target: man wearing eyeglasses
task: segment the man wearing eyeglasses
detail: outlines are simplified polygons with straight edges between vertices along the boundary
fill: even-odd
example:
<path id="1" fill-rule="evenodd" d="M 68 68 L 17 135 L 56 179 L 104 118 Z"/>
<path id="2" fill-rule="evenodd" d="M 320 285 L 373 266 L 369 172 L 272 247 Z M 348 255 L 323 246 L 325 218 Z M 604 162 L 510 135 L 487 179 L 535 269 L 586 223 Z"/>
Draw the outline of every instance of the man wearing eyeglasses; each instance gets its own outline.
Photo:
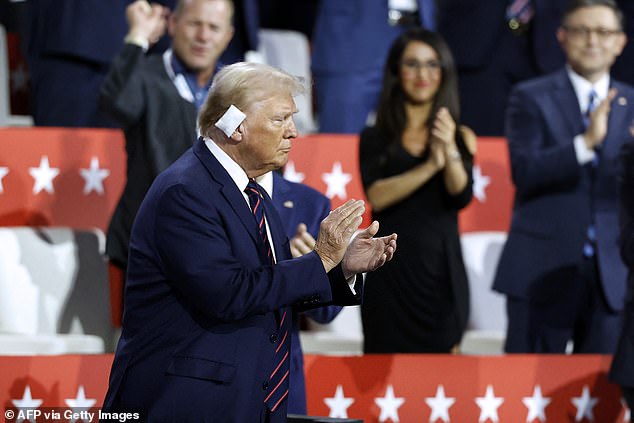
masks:
<path id="1" fill-rule="evenodd" d="M 622 323 L 627 271 L 617 249 L 618 223 L 617 168 L 619 148 L 631 138 L 629 127 L 634 124 L 634 88 L 610 78 L 611 66 L 622 51 L 627 41 L 623 31 L 622 14 L 613 0 L 573 0 L 565 11 L 556 36 L 567 58 L 566 67 L 549 75 L 518 84 L 511 92 L 506 115 L 506 136 L 508 141 L 513 181 L 516 189 L 511 227 L 498 267 L 493 289 L 507 295 L 508 324 L 505 351 L 520 353 L 564 353 L 613 353 Z"/>

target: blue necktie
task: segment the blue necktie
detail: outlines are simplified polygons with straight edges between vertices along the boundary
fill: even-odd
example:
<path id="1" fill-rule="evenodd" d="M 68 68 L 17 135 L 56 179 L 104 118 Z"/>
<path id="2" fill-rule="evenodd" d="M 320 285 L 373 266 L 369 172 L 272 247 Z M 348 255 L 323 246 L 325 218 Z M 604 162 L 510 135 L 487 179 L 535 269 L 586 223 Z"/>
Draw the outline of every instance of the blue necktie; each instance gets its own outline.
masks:
<path id="1" fill-rule="evenodd" d="M 598 97 L 593 88 L 590 92 L 588 101 L 588 105 L 586 111 L 583 116 L 584 122 L 584 127 L 586 128 L 589 126 L 591 113 L 596 109 L 598 101 Z"/>
<path id="2" fill-rule="evenodd" d="M 264 401 L 267 407 L 271 412 L 275 412 L 288 396 L 290 365 L 290 347 L 289 324 L 287 317 L 287 310 L 280 310 L 280 312 L 278 332 L 270 337 L 271 342 L 277 343 L 274 359 L 274 367 L 269 376 L 266 388 L 270 390 Z M 255 180 L 250 179 L 245 191 L 248 197 L 250 206 L 258 227 L 261 250 L 265 253 L 266 262 L 270 264 L 274 264 L 274 260 L 270 244 L 267 235 L 264 208 L 264 202 L 269 201 L 261 186 Z"/>
<path id="3" fill-rule="evenodd" d="M 594 223 L 591 223 L 586 231 L 586 240 L 583 247 L 583 253 L 585 257 L 592 257 L 595 255 L 596 235 L 596 229 Z M 590 114 L 596 109 L 598 101 L 598 97 L 594 89 L 592 89 L 589 94 L 588 105 L 586 111 L 583 116 L 584 122 L 584 127 L 587 128 L 590 122 Z M 591 163 L 592 171 L 598 166 L 600 145 L 595 148 L 595 155 Z"/>

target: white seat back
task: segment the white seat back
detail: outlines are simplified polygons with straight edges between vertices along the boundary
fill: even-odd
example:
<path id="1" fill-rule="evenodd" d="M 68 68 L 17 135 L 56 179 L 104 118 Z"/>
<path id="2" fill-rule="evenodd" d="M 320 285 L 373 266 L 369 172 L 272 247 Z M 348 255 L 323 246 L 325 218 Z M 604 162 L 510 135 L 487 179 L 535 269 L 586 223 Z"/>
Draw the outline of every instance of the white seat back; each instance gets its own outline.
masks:
<path id="1" fill-rule="evenodd" d="M 507 236 L 505 232 L 474 232 L 461 234 L 462 251 L 470 287 L 470 315 L 467 330 L 461 344 L 461 351 L 466 354 L 501 354 L 503 350 L 507 320 L 504 296 L 495 292 L 491 289 L 499 258 Z"/>
<path id="2" fill-rule="evenodd" d="M 114 329 L 111 324 L 107 265 L 103 255 L 104 235 L 99 230 L 87 231 L 60 228 L 0 227 L 0 334 L 16 336 L 13 341 L 4 343 L 10 350 L 17 345 L 21 348 L 28 344 L 34 347 L 34 353 L 40 353 L 43 345 L 52 345 L 50 353 L 75 353 L 112 351 L 114 341 Z M 37 336 L 50 340 L 48 344 L 37 341 Z M 60 334 L 65 334 L 62 341 L 54 337 Z"/>

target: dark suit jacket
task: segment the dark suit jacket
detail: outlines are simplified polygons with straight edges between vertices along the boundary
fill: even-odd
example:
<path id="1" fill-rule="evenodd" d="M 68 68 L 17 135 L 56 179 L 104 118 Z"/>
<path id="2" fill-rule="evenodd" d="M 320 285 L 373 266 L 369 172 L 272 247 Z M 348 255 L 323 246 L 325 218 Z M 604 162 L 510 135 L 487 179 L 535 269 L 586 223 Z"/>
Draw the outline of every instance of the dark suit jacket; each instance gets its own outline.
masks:
<path id="1" fill-rule="evenodd" d="M 502 136 L 504 131 L 504 114 L 509 93 L 514 84 L 558 69 L 565 64 L 565 59 L 555 35 L 567 0 L 531 0 L 534 8 L 534 15 L 530 24 L 530 29 L 522 34 L 513 34 L 507 25 L 506 12 L 509 0 L 441 0 L 439 4 L 439 19 L 438 30 L 446 40 L 454 56 L 458 71 L 461 105 L 461 122 L 470 127 L 479 135 Z"/>
<path id="2" fill-rule="evenodd" d="M 116 123 L 97 109 L 97 99 L 99 88 L 107 73 L 113 59 L 123 46 L 123 39 L 128 30 L 125 15 L 126 7 L 134 0 L 29 0 L 30 15 L 28 49 L 28 61 L 31 80 L 31 101 L 32 111 L 36 125 L 86 127 L 100 126 L 114 127 Z M 156 0 L 161 4 L 172 8 L 176 0 Z"/>
<path id="3" fill-rule="evenodd" d="M 621 256 L 629 271 L 627 292 L 625 302 L 624 322 L 619 342 L 613 360 L 610 372 L 610 380 L 627 387 L 634 388 L 634 140 L 624 145 L 621 156 L 622 160 L 620 168 L 622 172 L 621 189 L 620 237 L 619 241 Z"/>
<path id="4" fill-rule="evenodd" d="M 316 239 L 321 221 L 328 215 L 331 209 L 330 200 L 318 191 L 306 185 L 288 181 L 277 173 L 273 171 L 273 194 L 272 199 L 276 209 L 286 227 L 286 234 L 289 239 L 293 237 L 297 226 L 301 223 L 306 224 L 308 232 Z M 303 355 L 299 335 L 299 315 L 294 311 L 293 316 L 291 357 L 291 373 L 288 405 L 288 413 L 293 414 L 306 414 L 307 410 L 306 402 L 305 383 L 303 364 Z M 333 320 L 341 310 L 341 306 L 327 306 L 305 311 L 303 314 L 320 323 L 327 323 Z"/>
<path id="5" fill-rule="evenodd" d="M 550 75 L 520 84 L 513 91 L 510 97 L 507 118 L 507 133 L 513 181 L 516 188 L 512 220 L 508 238 L 503 250 L 493 285 L 494 289 L 510 296 L 538 301 L 564 301 L 567 291 L 574 288 L 574 272 L 581 259 L 587 229 L 593 217 L 597 233 L 597 254 L 601 282 L 607 303 L 612 310 L 622 310 L 625 296 L 625 268 L 619 257 L 617 244 L 618 219 L 617 165 L 619 149 L 630 138 L 628 129 L 634 120 L 634 88 L 612 80 L 612 86 L 618 90 L 618 97 L 613 101 L 609 117 L 609 129 L 600 154 L 600 160 L 592 178 L 592 164 L 581 166 L 577 163 L 572 139 L 583 131 L 582 116 L 574 90 L 566 72 L 562 69 Z"/>
<path id="6" fill-rule="evenodd" d="M 494 55 L 500 54 L 499 50 L 504 38 L 503 34 L 510 34 L 506 21 L 506 9 L 509 2 L 497 0 L 444 0 L 439 2 L 439 30 L 449 45 L 458 66 L 472 69 L 486 66 L 491 63 Z M 541 72 L 549 72 L 558 68 L 563 64 L 565 59 L 556 39 L 555 32 L 559 25 L 566 2 L 558 0 L 531 0 L 535 11 L 534 17 L 531 22 L 531 31 L 527 34 L 532 38 L 531 51 L 538 67 Z"/>
<path id="7" fill-rule="evenodd" d="M 383 68 L 388 51 L 394 39 L 403 32 L 404 26 L 389 26 L 388 21 L 388 5 L 386 0 L 322 0 L 319 8 L 314 30 L 313 41 L 312 68 L 314 72 L 353 73 L 358 71 L 379 70 Z M 422 15 L 426 12 L 419 0 L 419 13 L 423 22 Z"/>
<path id="8" fill-rule="evenodd" d="M 191 146 L 191 141 L 196 139 L 196 121 L 197 111 L 195 105 L 181 97 L 167 73 L 161 55 L 146 56 L 141 48 L 131 45 L 126 45 L 115 59 L 111 69 L 101 88 L 100 99 L 100 106 L 118 121 L 125 133 L 127 158 L 127 175 L 125 188 L 111 220 L 107 234 L 106 252 L 112 261 L 124 267 L 127 262 L 129 237 L 136 213 L 147 191 L 155 177 Z"/>
<path id="9" fill-rule="evenodd" d="M 326 274 L 320 259 L 314 252 L 292 261 L 283 226 L 273 206 L 264 202 L 278 263 L 274 266 L 266 265 L 259 249 L 257 226 L 246 200 L 226 171 L 209 151 L 203 141 L 199 141 L 155 180 L 140 209 L 133 230 L 127 280 L 123 330 L 114 361 L 104 407 L 108 411 L 140 410 L 148 421 L 201 422 L 261 422 L 264 399 L 271 388 L 264 384 L 274 366 L 276 343 L 272 336 L 278 330 L 275 314 L 282 307 L 313 307 L 325 303 L 356 304 L 362 294 L 361 284 L 356 284 L 357 296 L 353 296 L 339 267 Z M 285 401 L 275 415 L 284 422 L 287 407 Z"/>

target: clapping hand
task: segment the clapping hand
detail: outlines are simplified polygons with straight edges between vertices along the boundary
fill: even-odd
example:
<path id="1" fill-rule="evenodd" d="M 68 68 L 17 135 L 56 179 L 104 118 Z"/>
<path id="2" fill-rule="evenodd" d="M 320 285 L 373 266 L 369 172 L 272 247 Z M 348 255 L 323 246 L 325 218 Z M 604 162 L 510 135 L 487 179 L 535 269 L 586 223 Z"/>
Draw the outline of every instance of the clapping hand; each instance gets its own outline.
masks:
<path id="1" fill-rule="evenodd" d="M 315 248 L 316 242 L 312 235 L 307 231 L 307 227 L 304 223 L 300 223 L 297 228 L 294 236 L 290 241 L 290 248 L 293 259 L 304 255 L 310 252 Z"/>
<path id="2" fill-rule="evenodd" d="M 437 166 L 438 170 L 444 168 L 447 161 L 457 154 L 458 150 L 455 142 L 456 123 L 446 107 L 442 107 L 438 110 L 431 129 L 430 145 L 431 151 L 431 158 Z"/>
<path id="3" fill-rule="evenodd" d="M 352 236 L 362 222 L 362 216 L 365 209 L 363 200 L 350 200 L 345 203 L 334 210 L 321 222 L 318 237 L 314 249 L 321 259 L 327 273 L 340 263 Z"/>
<path id="4" fill-rule="evenodd" d="M 397 233 L 378 238 L 374 238 L 379 228 L 379 222 L 374 221 L 369 227 L 359 233 L 355 236 L 346 250 L 342 263 L 342 269 L 345 277 L 348 278 L 355 274 L 372 271 L 383 265 L 392 258 L 396 250 Z"/>
<path id="5" fill-rule="evenodd" d="M 608 91 L 608 96 L 603 100 L 599 104 L 590 114 L 590 121 L 585 133 L 584 134 L 586 145 L 589 149 L 593 149 L 602 143 L 607 133 L 608 127 L 608 117 L 612 100 L 616 97 L 617 93 L 616 89 L 613 88 Z"/>

